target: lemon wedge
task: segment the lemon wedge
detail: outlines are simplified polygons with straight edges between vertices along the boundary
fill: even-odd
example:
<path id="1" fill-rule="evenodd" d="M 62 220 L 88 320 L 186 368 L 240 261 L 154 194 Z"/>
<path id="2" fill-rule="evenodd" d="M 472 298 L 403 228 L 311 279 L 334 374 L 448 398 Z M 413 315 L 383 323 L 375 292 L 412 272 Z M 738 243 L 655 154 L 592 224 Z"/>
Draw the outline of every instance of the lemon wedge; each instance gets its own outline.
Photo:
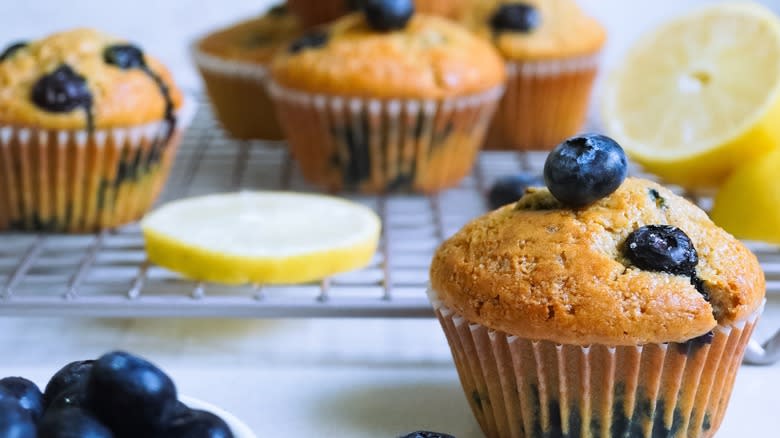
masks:
<path id="1" fill-rule="evenodd" d="M 780 178 L 780 150 L 775 150 L 767 155 L 756 158 L 737 169 L 725 182 L 716 195 L 710 215 L 714 222 L 739 238 L 780 244 Z"/>
<path id="2" fill-rule="evenodd" d="M 606 132 L 620 143 L 631 157 L 650 171 L 670 182 L 693 188 L 716 187 L 739 165 L 775 147 L 780 140 L 780 22 L 770 10 L 752 3 L 722 3 L 702 9 L 663 25 L 639 40 L 605 82 L 602 106 L 602 116 Z"/>
<path id="3" fill-rule="evenodd" d="M 191 198 L 172 202 L 147 215 L 141 224 L 149 260 L 192 279 L 227 284 L 281 284 L 314 281 L 334 274 L 359 268 L 370 262 L 376 250 L 380 233 L 380 220 L 371 209 L 339 198 L 317 195 L 282 192 L 240 192 Z"/>

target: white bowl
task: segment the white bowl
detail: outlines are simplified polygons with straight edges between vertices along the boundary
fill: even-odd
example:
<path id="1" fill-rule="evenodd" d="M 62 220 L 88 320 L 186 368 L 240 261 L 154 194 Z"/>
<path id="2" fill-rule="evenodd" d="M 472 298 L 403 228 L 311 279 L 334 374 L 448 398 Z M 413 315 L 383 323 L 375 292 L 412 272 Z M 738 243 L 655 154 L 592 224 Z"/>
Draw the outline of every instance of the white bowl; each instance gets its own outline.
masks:
<path id="1" fill-rule="evenodd" d="M 200 400 L 184 396 L 180 396 L 179 399 L 190 408 L 207 411 L 212 413 L 222 418 L 231 430 L 235 438 L 256 438 L 256 436 L 246 424 L 233 415 L 213 405 Z"/>

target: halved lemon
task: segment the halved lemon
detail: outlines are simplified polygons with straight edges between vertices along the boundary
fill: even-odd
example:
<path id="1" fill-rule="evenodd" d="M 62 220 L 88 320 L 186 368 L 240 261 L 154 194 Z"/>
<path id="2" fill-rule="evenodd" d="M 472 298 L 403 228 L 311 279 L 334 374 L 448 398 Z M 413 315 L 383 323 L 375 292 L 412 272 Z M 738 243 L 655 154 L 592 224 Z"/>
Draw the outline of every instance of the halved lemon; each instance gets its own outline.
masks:
<path id="1" fill-rule="evenodd" d="M 780 244 L 780 148 L 765 156 L 761 156 L 752 160 L 739 168 L 727 179 L 715 196 L 713 207 L 710 214 L 714 222 L 737 237 L 743 239 L 755 240 Z"/>
<path id="2" fill-rule="evenodd" d="M 370 208 L 338 198 L 318 195 L 281 192 L 241 192 L 191 198 L 172 202 L 147 215 L 141 223 L 148 257 L 154 263 L 193 279 L 228 284 L 278 284 L 314 281 L 334 274 L 359 268 L 370 262 L 377 247 L 381 227 L 379 218 Z"/>
<path id="3" fill-rule="evenodd" d="M 639 40 L 610 76 L 605 84 L 602 113 L 605 130 L 622 145 L 632 158 L 667 181 L 691 188 L 713 187 L 718 185 L 740 164 L 772 149 L 780 142 L 780 20 L 769 10 L 753 3 L 723 3 L 702 9 L 661 26 Z"/>

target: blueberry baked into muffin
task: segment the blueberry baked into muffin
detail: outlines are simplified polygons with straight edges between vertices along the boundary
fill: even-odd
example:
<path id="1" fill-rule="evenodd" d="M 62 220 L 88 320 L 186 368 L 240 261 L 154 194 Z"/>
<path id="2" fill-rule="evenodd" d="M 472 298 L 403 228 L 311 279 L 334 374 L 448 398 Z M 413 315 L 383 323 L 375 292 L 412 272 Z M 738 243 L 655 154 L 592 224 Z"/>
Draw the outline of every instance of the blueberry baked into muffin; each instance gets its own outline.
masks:
<path id="1" fill-rule="evenodd" d="M 202 76 L 215 113 L 220 123 L 230 136 L 241 139 L 281 140 L 283 136 L 275 115 L 273 105 L 266 89 L 269 63 L 277 50 L 286 48 L 290 41 L 302 33 L 302 27 L 298 19 L 287 11 L 286 5 L 272 7 L 266 14 L 212 32 L 195 42 L 192 49 L 193 60 Z"/>
<path id="2" fill-rule="evenodd" d="M 585 135 L 568 139 L 552 151 L 546 162 L 544 176 L 547 187 L 531 188 L 522 198 L 471 222 L 438 248 L 431 266 L 431 299 L 449 342 L 466 396 L 487 437 L 522 437 L 557 436 L 706 437 L 714 435 L 722 421 L 739 364 L 763 304 L 766 282 L 756 258 L 740 242 L 712 223 L 701 209 L 654 182 L 626 177 L 626 159 L 621 148 L 608 137 Z"/>
<path id="3" fill-rule="evenodd" d="M 606 32 L 602 25 L 582 11 L 574 0 L 481 0 L 472 2 L 461 20 L 474 31 L 493 42 L 506 60 L 508 78 L 507 89 L 488 133 L 486 148 L 493 149 L 549 150 L 562 140 L 578 132 L 585 122 L 592 87 L 597 71 L 599 54 L 606 40 Z"/>
<path id="4" fill-rule="evenodd" d="M 137 219 L 149 209 L 164 184 L 183 128 L 189 117 L 183 106 L 183 98 L 167 69 L 140 48 L 125 41 L 92 29 L 78 29 L 52 35 L 42 40 L 10 44 L 0 58 L 0 229 L 83 232 L 115 227 Z"/>
<path id="5" fill-rule="evenodd" d="M 502 92 L 505 75 L 504 63 L 492 45 L 447 19 L 415 13 L 411 0 L 383 0 L 364 3 L 363 10 L 305 34 L 276 56 L 271 67 L 272 82 L 271 91 L 283 129 L 304 176 L 311 183 L 330 190 L 355 190 L 368 193 L 410 190 L 432 192 L 454 185 L 470 171 L 496 103 Z"/>

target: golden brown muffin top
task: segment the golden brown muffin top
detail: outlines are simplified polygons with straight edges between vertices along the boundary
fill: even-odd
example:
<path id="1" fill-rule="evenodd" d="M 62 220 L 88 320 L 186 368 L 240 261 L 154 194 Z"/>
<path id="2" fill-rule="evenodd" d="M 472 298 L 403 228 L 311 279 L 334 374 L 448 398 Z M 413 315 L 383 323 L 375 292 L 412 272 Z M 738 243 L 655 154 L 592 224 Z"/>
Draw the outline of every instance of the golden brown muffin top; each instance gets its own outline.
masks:
<path id="1" fill-rule="evenodd" d="M 308 47 L 294 53 L 288 50 L 279 53 L 272 63 L 271 71 L 274 80 L 282 86 L 300 91 L 361 97 L 390 98 L 441 98 L 471 94 L 486 91 L 502 84 L 505 78 L 505 66 L 500 56 L 490 44 L 459 25 L 442 18 L 416 14 L 402 30 L 387 32 L 372 31 L 361 13 L 354 13 L 339 19 L 323 30 L 327 39 L 321 47 Z"/>
<path id="2" fill-rule="evenodd" d="M 467 26 L 479 34 L 491 40 L 507 59 L 524 61 L 547 60 L 591 55 L 599 52 L 606 40 L 606 31 L 599 22 L 585 14 L 574 0 L 525 0 L 521 1 L 503 0 L 481 0 L 472 2 L 471 7 L 465 14 L 462 20 Z M 529 32 L 506 31 L 494 32 L 490 25 L 491 18 L 502 4 L 524 3 L 536 8 L 540 16 L 540 25 Z"/>
<path id="3" fill-rule="evenodd" d="M 130 126 L 164 120 L 166 116 L 167 99 L 158 80 L 167 88 L 173 110 L 180 108 L 183 102 L 182 94 L 175 84 L 169 71 L 156 59 L 147 55 L 142 56 L 147 68 L 132 68 L 124 69 L 106 62 L 104 58 L 106 47 L 127 44 L 125 40 L 117 38 L 96 30 L 82 28 L 51 35 L 41 40 L 34 41 L 15 51 L 0 63 L 0 124 L 6 124 L 68 130 L 79 130 L 88 128 L 87 107 L 92 114 L 94 127 L 98 129 Z M 65 111 L 53 111 L 36 104 L 33 98 L 34 89 L 39 80 L 63 67 L 85 81 L 92 104 Z"/>
<path id="4" fill-rule="evenodd" d="M 628 178 L 617 191 L 584 209 L 564 209 L 546 188 L 532 188 L 518 203 L 508 205 L 474 220 L 440 246 L 434 257 L 431 268 L 431 285 L 443 303 L 468 319 L 493 329 L 526 338 L 581 345 L 593 344 L 622 345 L 686 341 L 709 332 L 718 324 L 727 325 L 744 319 L 760 307 L 765 293 L 764 275 L 756 258 L 743 244 L 714 224 L 701 209 L 657 184 L 646 180 Z M 644 225 L 670 225 L 678 227 L 689 236 L 699 255 L 696 273 L 710 297 L 708 302 L 687 277 L 660 272 L 643 271 L 632 265 L 624 255 L 623 246 L 628 235 Z"/>
<path id="5" fill-rule="evenodd" d="M 298 19 L 287 11 L 286 6 L 282 5 L 271 9 L 264 15 L 235 24 L 207 35 L 196 43 L 199 50 L 225 60 L 241 61 L 264 64 L 268 63 L 279 48 L 287 44 L 302 32 L 302 27 Z"/>

